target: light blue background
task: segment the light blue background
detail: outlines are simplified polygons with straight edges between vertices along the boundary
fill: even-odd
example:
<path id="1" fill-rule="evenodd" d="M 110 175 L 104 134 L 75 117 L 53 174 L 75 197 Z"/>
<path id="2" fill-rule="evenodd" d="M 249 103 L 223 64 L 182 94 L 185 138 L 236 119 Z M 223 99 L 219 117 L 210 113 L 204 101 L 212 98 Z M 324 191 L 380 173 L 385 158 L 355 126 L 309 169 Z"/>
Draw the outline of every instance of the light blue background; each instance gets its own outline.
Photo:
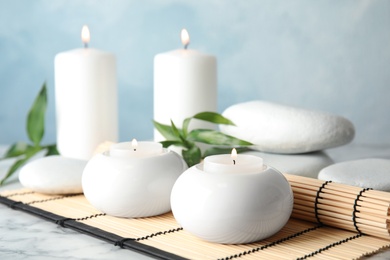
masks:
<path id="1" fill-rule="evenodd" d="M 344 116 L 353 122 L 357 131 L 355 143 L 390 144 L 390 0 L 384 0 L 266 0 L 246 0 L 242 1 L 202 0 L 181 1 L 175 0 L 144 1 L 126 0 L 101 1 L 57 0 L 0 0 L 0 144 L 9 144 L 19 140 L 27 140 L 25 121 L 28 110 L 44 81 L 48 84 L 49 98 L 45 142 L 55 142 L 54 73 L 54 55 L 59 52 L 81 47 L 80 31 L 83 24 L 89 24 L 92 37 L 90 46 L 115 53 L 117 57 L 118 71 L 120 122 L 120 140 L 128 140 L 134 137 L 140 140 L 151 139 L 153 134 L 152 118 L 153 104 L 153 56 L 158 53 L 182 47 L 179 37 L 181 28 L 187 28 L 191 37 L 191 48 L 216 55 L 218 62 L 219 113 L 232 104 L 255 99 L 262 99 L 317 110 L 325 111 Z"/>

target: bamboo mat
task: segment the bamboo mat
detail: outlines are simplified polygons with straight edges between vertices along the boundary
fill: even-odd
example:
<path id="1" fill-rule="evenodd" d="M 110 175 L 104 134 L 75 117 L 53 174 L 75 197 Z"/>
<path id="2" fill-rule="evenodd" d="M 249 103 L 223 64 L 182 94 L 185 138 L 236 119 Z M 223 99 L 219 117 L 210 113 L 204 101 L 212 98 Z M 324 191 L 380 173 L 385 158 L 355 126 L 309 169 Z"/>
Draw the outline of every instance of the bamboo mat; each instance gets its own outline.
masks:
<path id="1" fill-rule="evenodd" d="M 70 195 L 47 195 L 38 193 L 25 189 L 6 191 L 0 193 L 0 203 L 6 204 L 12 209 L 25 211 L 38 216 L 62 226 L 99 238 L 120 247 L 137 251 L 159 259 L 232 259 L 236 258 L 249 259 L 298 259 L 315 258 L 326 259 L 356 259 L 377 252 L 382 249 L 390 247 L 390 240 L 388 223 L 389 219 L 388 215 L 390 202 L 390 193 L 369 190 L 292 175 L 285 175 L 290 183 L 294 193 L 294 207 L 292 217 L 281 231 L 269 238 L 254 243 L 237 245 L 227 245 L 206 242 L 195 237 L 181 228 L 176 222 L 171 213 L 153 217 L 129 219 L 109 216 L 97 210 L 91 206 L 82 194 Z"/>

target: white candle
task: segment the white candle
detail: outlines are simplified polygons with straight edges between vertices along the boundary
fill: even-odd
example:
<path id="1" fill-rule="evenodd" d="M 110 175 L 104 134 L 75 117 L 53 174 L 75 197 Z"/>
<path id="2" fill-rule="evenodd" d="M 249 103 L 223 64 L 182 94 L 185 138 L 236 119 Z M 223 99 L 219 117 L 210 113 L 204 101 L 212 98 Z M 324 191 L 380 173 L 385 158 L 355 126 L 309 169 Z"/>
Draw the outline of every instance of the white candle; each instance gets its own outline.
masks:
<path id="1" fill-rule="evenodd" d="M 218 173 L 235 174 L 254 173 L 258 173 L 263 171 L 263 160 L 261 157 L 250 155 L 244 155 L 236 153 L 234 148 L 231 155 L 226 154 L 209 156 L 204 159 L 203 171 L 207 173 Z"/>
<path id="2" fill-rule="evenodd" d="M 93 152 L 99 144 L 105 141 L 117 142 L 118 136 L 117 92 L 116 71 L 116 63 L 114 55 L 97 49 L 86 48 L 89 41 L 89 31 L 87 27 L 83 27 L 82 36 L 85 47 L 64 52 L 57 54 L 55 58 L 55 90 L 57 129 L 57 146 L 61 155 L 69 157 L 88 160 L 93 154 Z"/>
<path id="3" fill-rule="evenodd" d="M 180 128 L 184 119 L 200 112 L 208 111 L 217 112 L 217 64 L 215 56 L 208 55 L 194 50 L 185 49 L 189 42 L 189 37 L 187 31 L 182 31 L 182 37 L 184 48 L 156 55 L 154 59 L 154 120 L 161 123 L 170 125 L 170 119 Z M 211 124 L 202 122 L 191 122 L 192 128 L 210 128 Z M 160 141 L 165 139 L 155 130 L 154 135 L 155 141 Z"/>
<path id="4" fill-rule="evenodd" d="M 132 142 L 124 142 L 111 145 L 110 150 L 110 155 L 111 157 L 122 158 L 143 158 L 161 155 L 163 152 L 163 148 L 161 143 L 151 142 L 137 142 L 134 138 Z"/>

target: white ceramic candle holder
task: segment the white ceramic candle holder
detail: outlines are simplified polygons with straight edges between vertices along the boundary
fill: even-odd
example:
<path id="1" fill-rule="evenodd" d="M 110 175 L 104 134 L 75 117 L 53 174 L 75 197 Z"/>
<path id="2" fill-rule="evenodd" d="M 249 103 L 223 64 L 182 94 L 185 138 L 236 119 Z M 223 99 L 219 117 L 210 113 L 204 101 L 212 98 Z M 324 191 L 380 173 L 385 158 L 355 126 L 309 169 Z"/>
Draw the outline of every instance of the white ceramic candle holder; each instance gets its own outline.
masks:
<path id="1" fill-rule="evenodd" d="M 182 172 L 186 170 L 187 166 L 181 157 L 174 152 L 163 149 L 161 154 L 143 158 L 111 157 L 109 151 L 94 156 L 87 164 L 84 170 L 82 178 L 82 185 L 84 194 L 88 201 L 96 208 L 109 215 L 128 218 L 153 216 L 165 213 L 170 211 L 170 196 L 173 185 Z"/>
<path id="2" fill-rule="evenodd" d="M 228 244 L 251 243 L 268 237 L 279 231 L 287 222 L 291 214 L 293 206 L 293 195 L 290 185 L 284 176 L 276 170 L 265 165 L 256 173 L 239 173 L 207 172 L 203 171 L 203 164 L 199 164 L 190 168 L 179 177 L 174 186 L 171 195 L 171 206 L 174 217 L 183 228 L 194 235 L 207 241 Z"/>

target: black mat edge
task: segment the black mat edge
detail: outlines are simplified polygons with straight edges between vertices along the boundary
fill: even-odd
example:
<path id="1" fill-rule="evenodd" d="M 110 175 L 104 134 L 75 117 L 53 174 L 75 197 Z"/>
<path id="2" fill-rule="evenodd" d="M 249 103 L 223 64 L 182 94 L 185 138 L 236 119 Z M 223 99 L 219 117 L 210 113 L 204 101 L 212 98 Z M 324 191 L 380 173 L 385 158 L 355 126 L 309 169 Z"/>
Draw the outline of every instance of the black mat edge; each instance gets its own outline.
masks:
<path id="1" fill-rule="evenodd" d="M 68 220 L 64 222 L 62 226 L 99 239 L 115 245 L 115 243 L 125 238 L 117 235 L 89 225 L 72 220 Z M 183 260 L 188 259 L 182 257 L 160 249 L 140 243 L 136 241 L 132 240 L 127 240 L 122 243 L 122 247 L 158 259 L 175 260 Z M 49 212 L 43 210 L 20 202 L 9 199 L 0 195 L 0 203 L 10 207 L 11 209 L 24 211 L 25 212 L 39 217 L 45 220 L 55 223 L 64 219 L 65 217 Z"/>

